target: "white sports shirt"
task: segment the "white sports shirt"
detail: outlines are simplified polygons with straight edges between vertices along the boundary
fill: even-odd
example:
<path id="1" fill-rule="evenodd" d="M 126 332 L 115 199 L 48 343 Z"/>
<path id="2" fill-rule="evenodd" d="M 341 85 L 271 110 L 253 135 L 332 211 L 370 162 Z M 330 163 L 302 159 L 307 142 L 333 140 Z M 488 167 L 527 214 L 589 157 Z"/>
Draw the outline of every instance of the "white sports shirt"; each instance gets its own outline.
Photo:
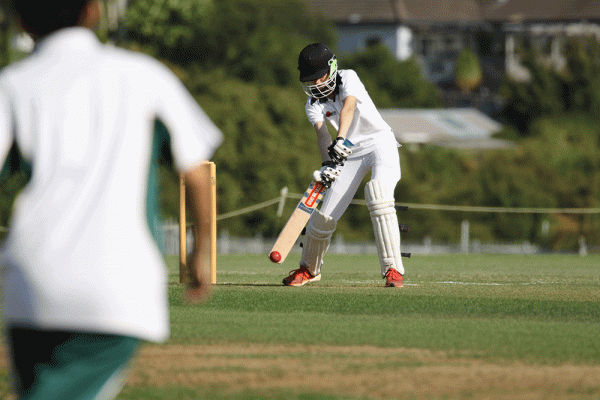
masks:
<path id="1" fill-rule="evenodd" d="M 15 141 L 24 159 L 32 163 L 32 178 L 15 203 L 9 234 L 0 263 L 5 269 L 2 279 L 5 323 L 32 326 L 43 329 L 71 330 L 125 335 L 153 341 L 164 341 L 169 335 L 166 268 L 152 233 L 154 219 L 150 215 L 153 194 L 148 190 L 152 175 L 151 161 L 155 150 L 154 122 L 157 117 L 168 129 L 177 170 L 187 170 L 210 158 L 221 142 L 222 135 L 171 71 L 156 60 L 144 55 L 102 45 L 92 31 L 82 28 L 67 28 L 54 33 L 39 43 L 33 55 L 0 71 L 0 165 L 5 160 L 8 150 Z"/>
<path id="2" fill-rule="evenodd" d="M 308 119 L 313 126 L 318 122 L 327 120 L 335 129 L 339 130 L 339 121 L 344 99 L 350 95 L 357 97 L 357 102 L 352 123 L 346 137 L 355 145 L 352 149 L 352 158 L 359 156 L 369 151 L 374 144 L 376 139 L 382 135 L 393 135 L 391 128 L 382 118 L 355 71 L 351 70 L 339 70 L 338 72 L 342 84 L 338 84 L 339 92 L 334 101 L 330 99 L 325 102 L 310 98 L 306 102 L 305 108 Z"/>

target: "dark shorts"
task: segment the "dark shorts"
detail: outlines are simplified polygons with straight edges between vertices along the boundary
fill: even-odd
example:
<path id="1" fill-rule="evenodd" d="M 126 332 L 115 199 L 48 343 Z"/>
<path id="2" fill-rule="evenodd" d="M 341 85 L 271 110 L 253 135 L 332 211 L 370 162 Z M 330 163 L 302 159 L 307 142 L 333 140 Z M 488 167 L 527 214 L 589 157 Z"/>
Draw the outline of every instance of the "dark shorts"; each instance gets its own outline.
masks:
<path id="1" fill-rule="evenodd" d="M 29 400 L 38 399 L 62 399 L 75 400 L 101 398 L 110 399 L 115 397 L 123 386 L 127 364 L 132 357 L 139 343 L 139 339 L 130 337 L 100 334 L 58 331 L 47 331 L 13 326 L 8 328 L 8 343 L 11 354 L 12 370 L 16 393 L 20 398 Z"/>

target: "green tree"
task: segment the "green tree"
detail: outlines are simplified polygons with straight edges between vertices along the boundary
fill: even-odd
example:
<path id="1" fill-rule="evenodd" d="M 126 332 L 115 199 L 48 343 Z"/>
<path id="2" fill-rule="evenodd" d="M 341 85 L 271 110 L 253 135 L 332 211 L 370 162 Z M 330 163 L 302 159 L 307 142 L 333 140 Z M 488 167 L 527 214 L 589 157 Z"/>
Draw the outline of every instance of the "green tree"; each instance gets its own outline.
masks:
<path id="1" fill-rule="evenodd" d="M 561 71 L 540 61 L 539 54 L 533 51 L 522 53 L 523 64 L 529 70 L 531 78 L 529 82 L 519 82 L 508 79 L 501 89 L 501 94 L 506 100 L 506 104 L 500 116 L 503 121 L 516 129 L 522 137 L 528 136 L 532 133 L 529 128 L 532 122 L 541 117 L 557 115 L 564 113 L 582 113 L 600 118 L 600 43 L 593 39 L 569 39 L 565 46 L 566 67 Z"/>
<path id="2" fill-rule="evenodd" d="M 9 62 L 9 52 L 10 42 L 9 25 L 7 19 L 2 14 L 2 10 L 0 7 L 0 68 L 6 66 Z"/>
<path id="3" fill-rule="evenodd" d="M 500 207 L 567 208 L 595 208 L 600 206 L 600 164 L 597 155 L 600 150 L 600 129 L 594 119 L 581 114 L 565 114 L 540 118 L 532 123 L 530 137 L 522 141 L 516 150 L 485 153 L 477 169 L 467 176 L 471 193 L 468 197 L 471 204 Z M 576 250 L 579 237 L 583 234 L 588 238 L 588 243 L 598 243 L 600 234 L 600 220 L 598 216 L 577 214 L 551 215 L 499 213 L 471 216 L 474 226 L 485 225 L 490 229 L 491 238 L 497 240 L 527 240 L 544 245 L 555 250 Z M 551 221 L 551 236 L 545 237 L 540 232 L 541 218 Z M 456 204 L 451 201 L 447 204 Z"/>
<path id="4" fill-rule="evenodd" d="M 525 143 L 530 159 L 552 173 L 549 195 L 555 202 L 557 207 L 566 208 L 600 208 L 600 142 L 600 128 L 596 119 L 580 114 L 570 114 L 560 116 L 546 117 L 535 121 L 531 127 L 533 139 Z M 589 243 L 596 244 L 600 243 L 600 217 L 596 215 L 575 214 L 553 215 L 553 236 L 548 239 L 549 246 L 556 249 L 576 249 L 579 236 L 585 235 Z"/>
<path id="5" fill-rule="evenodd" d="M 456 68 L 455 72 L 457 85 L 463 92 L 468 93 L 473 91 L 481 84 L 483 77 L 481 66 L 478 58 L 474 51 L 467 47 L 465 47 L 459 54 L 456 63 Z"/>
<path id="6" fill-rule="evenodd" d="M 334 42 L 333 30 L 330 24 L 309 13 L 306 2 L 301 0 L 244 0 L 194 1 L 172 0 L 165 1 L 149 0 L 136 0 L 131 3 L 127 16 L 128 39 L 138 43 L 147 51 L 158 57 L 179 66 L 186 67 L 193 64 L 199 65 L 206 69 L 223 69 L 229 74 L 242 80 L 285 85 L 297 81 L 295 72 L 298 54 L 303 46 L 310 41 Z"/>

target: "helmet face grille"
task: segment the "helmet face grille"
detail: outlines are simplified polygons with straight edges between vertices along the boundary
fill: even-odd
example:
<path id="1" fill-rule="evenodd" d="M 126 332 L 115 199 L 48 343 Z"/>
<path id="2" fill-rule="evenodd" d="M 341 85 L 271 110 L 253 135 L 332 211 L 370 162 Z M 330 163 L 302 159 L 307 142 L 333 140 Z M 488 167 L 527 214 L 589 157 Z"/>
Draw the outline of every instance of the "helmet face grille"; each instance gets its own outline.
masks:
<path id="1" fill-rule="evenodd" d="M 328 96 L 333 93 L 336 87 L 337 77 L 337 61 L 335 56 L 329 60 L 329 72 L 327 80 L 323 82 L 318 84 L 314 84 L 313 82 L 301 82 L 304 92 L 310 97 L 319 99 L 324 98 Z"/>

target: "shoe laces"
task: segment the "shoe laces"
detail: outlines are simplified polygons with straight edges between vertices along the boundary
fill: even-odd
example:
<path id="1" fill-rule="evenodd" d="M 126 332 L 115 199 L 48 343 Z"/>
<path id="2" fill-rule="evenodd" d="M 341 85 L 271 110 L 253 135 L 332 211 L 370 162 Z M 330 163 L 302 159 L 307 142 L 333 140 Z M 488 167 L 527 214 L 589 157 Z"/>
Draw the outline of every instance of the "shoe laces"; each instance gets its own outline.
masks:
<path id="1" fill-rule="evenodd" d="M 293 270 L 292 269 L 289 273 L 290 276 L 301 274 L 307 278 L 311 277 L 311 275 L 306 267 L 302 266 L 300 268 Z"/>
<path id="2" fill-rule="evenodd" d="M 397 280 L 401 278 L 401 275 L 396 269 L 392 268 L 391 268 L 387 271 L 386 276 L 387 278 L 393 280 Z"/>

